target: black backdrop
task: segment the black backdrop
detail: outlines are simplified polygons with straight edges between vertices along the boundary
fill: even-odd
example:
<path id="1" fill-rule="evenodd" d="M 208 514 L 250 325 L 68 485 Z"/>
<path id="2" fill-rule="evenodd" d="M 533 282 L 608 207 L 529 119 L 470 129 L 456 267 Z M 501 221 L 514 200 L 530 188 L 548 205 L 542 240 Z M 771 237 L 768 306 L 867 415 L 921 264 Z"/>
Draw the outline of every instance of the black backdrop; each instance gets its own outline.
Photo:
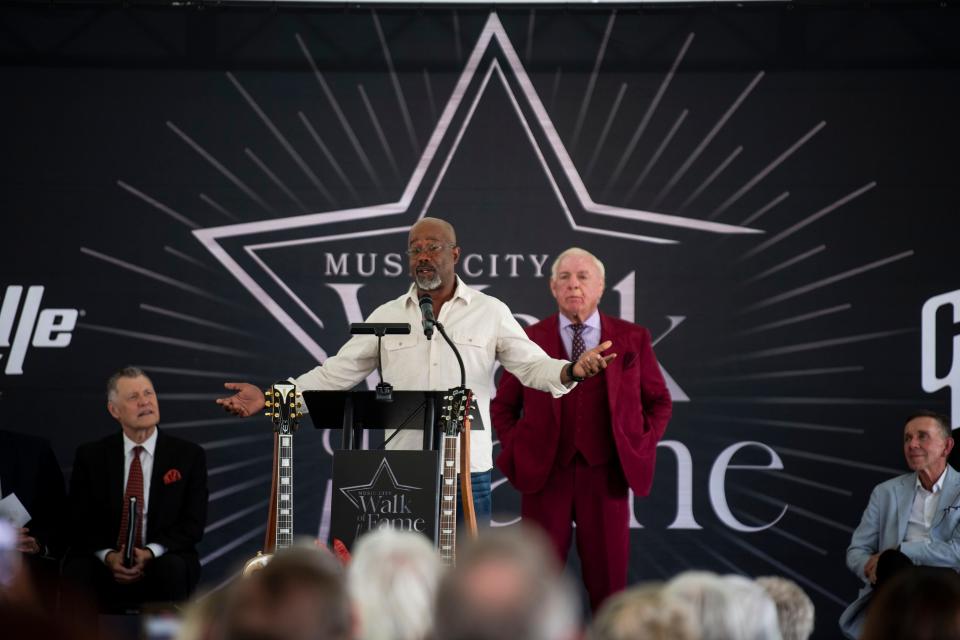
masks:
<path id="1" fill-rule="evenodd" d="M 958 234 L 955 159 L 958 136 L 957 10 L 947 7 L 781 7 L 592 11 L 348 10 L 54 6 L 0 11 L 3 150 L 0 295 L 8 302 L 42 285 L 38 319 L 9 303 L 7 331 L 0 312 L 1 425 L 48 437 L 68 474 L 75 446 L 115 428 L 104 409 L 102 381 L 122 363 L 149 369 L 162 399 L 163 427 L 206 447 L 211 471 L 210 522 L 201 548 L 205 586 L 214 587 L 260 546 L 269 484 L 270 436 L 266 421 L 225 418 L 212 402 L 222 381 L 237 378 L 261 383 L 303 371 L 346 340 L 346 324 L 405 289 L 404 231 L 423 211 L 451 219 L 460 233 L 463 278 L 506 301 L 525 323 L 553 311 L 545 274 L 558 251 L 576 243 L 602 256 L 609 272 L 602 308 L 650 327 L 677 400 L 651 498 L 636 503 L 630 581 L 660 579 L 689 568 L 792 576 L 818 604 L 818 637 L 832 637 L 842 604 L 854 596 L 858 581 L 844 568 L 844 551 L 872 486 L 904 468 L 898 437 L 905 417 L 918 406 L 951 412 L 950 390 L 922 386 L 923 348 L 933 377 L 947 377 L 957 357 L 956 322 L 945 302 L 922 332 L 921 309 L 928 299 L 960 289 L 953 248 Z M 323 536 L 328 530 L 330 447 L 309 423 L 297 436 L 296 532 Z M 500 484 L 494 492 L 498 523 L 513 521 L 517 495 Z M 736 450 L 730 464 L 783 469 L 721 469 L 716 460 Z"/>

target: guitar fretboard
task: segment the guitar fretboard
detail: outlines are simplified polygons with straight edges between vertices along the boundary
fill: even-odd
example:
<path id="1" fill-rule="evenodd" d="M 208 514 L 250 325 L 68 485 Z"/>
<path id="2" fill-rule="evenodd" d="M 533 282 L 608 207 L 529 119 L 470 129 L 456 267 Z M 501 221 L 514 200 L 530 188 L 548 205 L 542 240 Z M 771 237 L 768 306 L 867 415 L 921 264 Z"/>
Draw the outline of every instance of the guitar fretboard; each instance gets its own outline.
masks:
<path id="1" fill-rule="evenodd" d="M 443 470 L 441 494 L 440 516 L 439 549 L 442 562 L 446 566 L 453 566 L 455 562 L 457 497 L 456 474 L 456 459 L 458 436 L 443 435 L 443 455 L 442 462 Z"/>
<path id="2" fill-rule="evenodd" d="M 287 429 L 287 433 L 281 432 L 279 436 L 278 475 L 277 490 L 276 545 L 277 550 L 290 547 L 293 541 L 293 444 L 292 435 Z"/>

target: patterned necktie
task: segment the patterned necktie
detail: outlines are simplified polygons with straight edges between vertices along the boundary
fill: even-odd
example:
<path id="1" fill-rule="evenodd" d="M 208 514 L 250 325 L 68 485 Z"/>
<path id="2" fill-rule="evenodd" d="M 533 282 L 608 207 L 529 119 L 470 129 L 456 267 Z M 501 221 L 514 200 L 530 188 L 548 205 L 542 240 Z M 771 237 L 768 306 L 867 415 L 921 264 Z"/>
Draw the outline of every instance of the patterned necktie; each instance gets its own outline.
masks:
<path id="1" fill-rule="evenodd" d="M 144 449 L 141 445 L 133 448 L 133 459 L 130 466 L 125 493 L 123 499 L 121 527 L 117 545 L 117 549 L 126 544 L 129 522 L 129 502 L 131 497 L 137 497 L 137 502 L 134 535 L 135 546 L 142 545 L 143 523 L 144 491 L 143 473 L 139 455 Z"/>
<path id="2" fill-rule="evenodd" d="M 570 325 L 573 331 L 572 348 L 571 358 L 573 362 L 576 362 L 585 351 L 585 344 L 583 338 L 583 332 L 585 328 L 585 324 L 580 323 Z"/>

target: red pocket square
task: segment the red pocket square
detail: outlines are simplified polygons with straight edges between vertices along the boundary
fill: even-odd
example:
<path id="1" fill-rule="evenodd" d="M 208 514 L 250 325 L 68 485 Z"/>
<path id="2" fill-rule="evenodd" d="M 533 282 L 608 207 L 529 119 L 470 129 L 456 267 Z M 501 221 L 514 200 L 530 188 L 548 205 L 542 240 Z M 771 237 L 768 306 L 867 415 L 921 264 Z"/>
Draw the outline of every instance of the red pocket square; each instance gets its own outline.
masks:
<path id="1" fill-rule="evenodd" d="M 165 485 L 168 485 L 181 480 L 182 476 L 178 469 L 173 468 L 167 471 L 163 477 L 163 481 Z"/>

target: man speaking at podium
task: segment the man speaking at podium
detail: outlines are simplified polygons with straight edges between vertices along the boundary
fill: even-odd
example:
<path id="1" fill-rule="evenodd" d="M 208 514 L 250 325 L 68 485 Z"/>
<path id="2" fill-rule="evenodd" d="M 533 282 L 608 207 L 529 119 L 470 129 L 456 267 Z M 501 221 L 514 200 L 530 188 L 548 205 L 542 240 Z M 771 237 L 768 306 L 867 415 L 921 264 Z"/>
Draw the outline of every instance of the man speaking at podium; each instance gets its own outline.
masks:
<path id="1" fill-rule="evenodd" d="M 466 373 L 466 386 L 471 389 L 484 429 L 471 431 L 471 480 L 478 525 L 489 525 L 492 451 L 489 404 L 494 391 L 492 383 L 495 364 L 497 360 L 523 384 L 559 397 L 571 390 L 573 382 L 597 375 L 616 354 L 602 355 L 613 343 L 603 342 L 573 361 L 552 358 L 528 338 L 504 302 L 469 287 L 453 273 L 461 254 L 453 226 L 441 219 L 424 217 L 411 227 L 408 238 L 409 271 L 414 281 L 405 294 L 378 307 L 365 321 L 372 323 L 408 323 L 414 328 L 424 324 L 420 303 L 425 294 L 432 300 L 432 314 L 444 327 L 462 355 Z M 421 330 L 408 335 L 388 335 L 383 338 L 382 353 L 383 377 L 398 390 L 444 390 L 460 385 L 460 371 L 455 355 L 443 339 L 428 340 Z M 337 354 L 294 380 L 299 390 L 349 390 L 367 377 L 377 367 L 377 338 L 369 334 L 352 337 Z M 232 414 L 248 417 L 264 408 L 263 391 L 249 383 L 225 383 L 236 394 L 216 401 Z M 396 449 L 420 449 L 423 435 L 417 431 L 401 431 L 387 446 Z"/>

